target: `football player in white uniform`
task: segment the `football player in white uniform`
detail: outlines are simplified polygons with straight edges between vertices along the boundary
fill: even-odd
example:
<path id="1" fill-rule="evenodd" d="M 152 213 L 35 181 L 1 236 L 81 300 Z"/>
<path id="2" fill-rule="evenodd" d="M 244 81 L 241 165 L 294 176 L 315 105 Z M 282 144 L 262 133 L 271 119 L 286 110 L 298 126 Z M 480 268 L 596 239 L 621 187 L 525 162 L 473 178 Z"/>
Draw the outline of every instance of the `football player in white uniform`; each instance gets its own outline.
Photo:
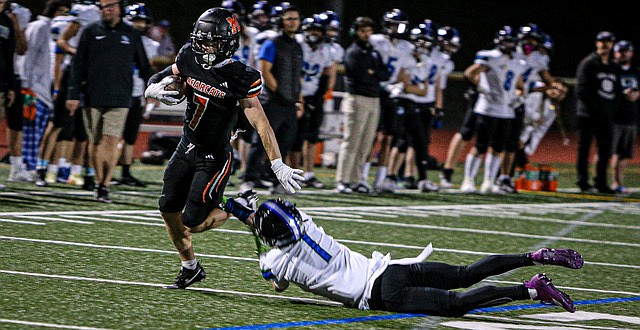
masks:
<path id="1" fill-rule="evenodd" d="M 391 78 L 383 84 L 383 90 L 380 97 L 381 103 L 381 117 L 375 144 L 371 154 L 370 161 L 363 165 L 361 184 L 354 190 L 368 193 L 369 187 L 367 182 L 371 162 L 377 154 L 378 168 L 374 184 L 376 190 L 382 192 L 394 192 L 397 188 L 397 179 L 387 176 L 387 170 L 390 163 L 395 162 L 390 156 L 391 148 L 396 131 L 401 129 L 397 126 L 402 124 L 402 120 L 396 120 L 398 115 L 395 100 L 403 87 L 398 78 L 402 72 L 406 71 L 407 65 L 412 56 L 414 45 L 408 41 L 409 28 L 407 15 L 401 9 L 394 9 L 385 13 L 382 20 L 383 33 L 373 34 L 370 38 L 370 42 L 380 55 L 391 73 Z"/>
<path id="2" fill-rule="evenodd" d="M 522 89 L 522 75 L 526 69 L 526 62 L 519 56 L 515 55 L 516 38 L 510 26 L 504 26 L 497 33 L 494 39 L 495 48 L 490 50 L 482 50 L 476 53 L 475 62 L 464 71 L 465 77 L 473 84 L 477 86 L 479 96 L 474 108 L 476 118 L 477 132 L 476 145 L 467 155 L 465 163 L 465 175 L 460 190 L 469 193 L 476 191 L 475 180 L 484 155 L 486 154 L 484 172 L 484 179 L 480 189 L 481 193 L 499 192 L 494 187 L 494 181 L 499 172 L 501 164 L 500 154 L 503 150 L 510 122 L 515 116 L 513 103 L 516 99 L 516 89 Z"/>
<path id="3" fill-rule="evenodd" d="M 341 27 L 341 22 L 337 14 L 331 10 L 327 10 L 317 15 L 325 27 L 325 45 L 330 48 L 333 60 L 336 65 L 336 75 L 345 75 L 344 59 L 345 49 L 339 42 Z M 329 83 L 323 76 L 319 85 L 326 88 L 324 95 L 324 102 L 323 106 L 326 112 L 331 112 L 335 111 L 335 101 L 333 97 L 333 87 L 329 88 Z"/>
<path id="4" fill-rule="evenodd" d="M 561 306 L 569 312 L 575 312 L 575 307 L 569 295 L 557 289 L 545 274 L 538 274 L 522 284 L 508 287 L 485 286 L 462 292 L 453 289 L 468 287 L 488 277 L 523 267 L 545 264 L 557 265 L 573 269 L 580 269 L 585 261 L 575 250 L 543 248 L 535 252 L 488 256 L 470 265 L 462 266 L 423 261 L 433 250 L 430 243 L 417 258 L 394 259 L 377 251 L 369 258 L 348 248 L 329 235 L 306 214 L 290 202 L 280 199 L 267 201 L 261 204 L 254 213 L 249 206 L 257 205 L 257 196 L 246 192 L 238 197 L 224 200 L 225 211 L 234 215 L 251 228 L 255 235 L 262 276 L 279 292 L 286 290 L 292 282 L 302 289 L 341 303 L 348 307 L 364 310 L 378 310 L 446 316 L 461 316 L 476 308 L 499 305 L 518 300 L 536 300 Z"/>
<path id="5" fill-rule="evenodd" d="M 301 44 L 303 52 L 303 62 L 302 93 L 304 101 L 304 113 L 298 121 L 298 135 L 292 149 L 292 166 L 299 168 L 303 165 L 305 181 L 301 182 L 301 186 L 321 189 L 326 186 L 316 178 L 313 171 L 316 151 L 316 143 L 320 142 L 319 130 L 324 118 L 323 102 L 325 89 L 320 87 L 324 76 L 328 84 L 327 88 L 332 90 L 336 80 L 336 65 L 332 56 L 332 50 L 325 42 L 325 26 L 317 14 L 304 19 L 301 26 L 302 33 L 296 35 L 296 40 Z"/>
<path id="6" fill-rule="evenodd" d="M 503 160 L 500 174 L 495 183 L 503 193 L 512 193 L 516 192 L 512 179 L 514 168 L 515 153 L 519 146 L 521 133 L 522 133 L 527 113 L 538 112 L 542 105 L 545 86 L 550 87 L 554 79 L 549 71 L 549 57 L 539 51 L 539 45 L 543 42 L 542 37 L 542 32 L 536 24 L 532 23 L 528 23 L 519 28 L 518 36 L 518 44 L 516 50 L 517 54 L 525 60 L 527 64 L 527 68 L 522 76 L 524 93 L 526 96 L 522 102 L 517 102 L 514 105 L 515 117 L 512 122 L 502 157 Z"/>
<path id="7" fill-rule="evenodd" d="M 80 0 L 73 4 L 69 16 L 63 16 L 56 18 L 52 25 L 52 36 L 55 40 L 54 81 L 53 91 L 54 97 L 54 116 L 43 138 L 43 146 L 41 158 L 48 163 L 40 165 L 46 167 L 46 171 L 40 171 L 39 176 L 35 183 L 39 186 L 60 182 L 81 186 L 89 190 L 94 189 L 92 180 L 81 176 L 86 146 L 86 137 L 81 112 L 71 115 L 65 105 L 66 97 L 67 80 L 70 73 L 70 64 L 75 53 L 83 30 L 88 24 L 101 20 L 101 13 L 96 1 Z M 89 168 L 87 175 L 92 176 L 93 168 Z"/>

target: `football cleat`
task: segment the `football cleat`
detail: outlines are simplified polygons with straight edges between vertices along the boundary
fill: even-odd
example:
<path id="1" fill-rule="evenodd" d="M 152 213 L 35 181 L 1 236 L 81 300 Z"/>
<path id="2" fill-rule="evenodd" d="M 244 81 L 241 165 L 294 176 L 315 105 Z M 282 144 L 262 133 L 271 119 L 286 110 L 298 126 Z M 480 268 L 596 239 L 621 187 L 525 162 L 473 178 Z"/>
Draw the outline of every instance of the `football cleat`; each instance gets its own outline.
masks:
<path id="1" fill-rule="evenodd" d="M 420 180 L 417 185 L 418 189 L 422 192 L 438 192 L 439 188 L 436 184 L 431 181 L 427 180 Z"/>
<path id="2" fill-rule="evenodd" d="M 119 181 L 120 184 L 125 185 L 136 187 L 146 187 L 146 184 L 141 181 L 138 179 L 130 175 L 128 176 L 122 176 L 122 177 Z"/>
<path id="3" fill-rule="evenodd" d="M 524 282 L 524 284 L 527 288 L 536 290 L 537 295 L 533 300 L 538 300 L 544 304 L 552 304 L 560 306 L 569 312 L 574 313 L 576 310 L 574 304 L 569 295 L 558 289 L 552 284 L 550 279 L 544 273 L 535 275 L 528 281 Z"/>
<path id="4" fill-rule="evenodd" d="M 110 203 L 114 202 L 109 198 L 109 192 L 107 188 L 103 186 L 101 186 L 97 188 L 96 193 L 96 201 L 104 203 Z"/>
<path id="5" fill-rule="evenodd" d="M 492 193 L 493 191 L 493 182 L 490 180 L 483 180 L 483 181 L 480 187 L 480 192 L 481 194 L 485 194 Z"/>
<path id="6" fill-rule="evenodd" d="M 302 187 L 311 188 L 322 189 L 326 188 L 325 184 L 318 180 L 314 177 L 312 177 L 304 181 L 300 182 L 300 184 Z"/>
<path id="7" fill-rule="evenodd" d="M 336 190 L 340 193 L 346 194 L 350 194 L 354 192 L 353 191 L 352 188 L 348 185 L 342 182 L 338 182 L 336 186 Z"/>
<path id="8" fill-rule="evenodd" d="M 198 261 L 196 268 L 192 270 L 182 267 L 173 284 L 165 286 L 164 289 L 184 289 L 193 284 L 197 282 L 201 281 L 206 278 L 206 273 Z"/>
<path id="9" fill-rule="evenodd" d="M 569 268 L 575 269 L 579 269 L 583 267 L 584 261 L 583 257 L 577 251 L 570 249 L 560 249 L 546 248 L 542 248 L 535 252 L 526 254 L 530 259 L 535 262 L 546 265 L 556 265 L 563 266 Z"/>
<path id="10" fill-rule="evenodd" d="M 351 189 L 356 193 L 369 194 L 371 190 L 371 188 L 367 183 L 363 182 L 361 182 Z"/>
<path id="11" fill-rule="evenodd" d="M 397 182 L 389 178 L 385 178 L 382 182 L 375 187 L 378 192 L 389 193 L 393 193 L 398 189 Z"/>
<path id="12" fill-rule="evenodd" d="M 453 187 L 453 183 L 442 175 L 440 177 L 440 187 L 443 188 L 451 188 Z"/>
<path id="13" fill-rule="evenodd" d="M 468 178 L 465 177 L 460 187 L 460 191 L 464 193 L 476 193 L 476 187 L 474 182 L 472 179 Z"/>
<path id="14" fill-rule="evenodd" d="M 418 184 L 413 176 L 410 176 L 406 178 L 404 184 L 405 189 L 418 189 Z"/>
<path id="15" fill-rule="evenodd" d="M 68 184 L 76 186 L 83 186 L 85 181 L 82 175 L 78 174 L 71 174 L 68 179 L 67 181 L 67 185 Z"/>

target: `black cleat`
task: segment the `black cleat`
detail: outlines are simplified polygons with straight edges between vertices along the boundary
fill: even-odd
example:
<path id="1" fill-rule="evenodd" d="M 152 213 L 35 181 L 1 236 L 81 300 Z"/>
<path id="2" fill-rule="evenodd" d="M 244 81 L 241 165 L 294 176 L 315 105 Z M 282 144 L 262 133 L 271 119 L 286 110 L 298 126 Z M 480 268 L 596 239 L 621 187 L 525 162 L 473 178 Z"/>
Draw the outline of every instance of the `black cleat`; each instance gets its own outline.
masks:
<path id="1" fill-rule="evenodd" d="M 184 289 L 193 284 L 194 283 L 201 281 L 206 278 L 206 274 L 204 270 L 201 266 L 199 262 L 194 270 L 190 270 L 182 267 L 178 275 L 175 279 L 174 284 L 168 285 L 163 288 L 167 289 Z"/>
<path id="2" fill-rule="evenodd" d="M 114 202 L 109 198 L 109 192 L 107 188 L 103 186 L 99 186 L 96 191 L 96 201 L 104 203 L 110 203 Z"/>
<path id="3" fill-rule="evenodd" d="M 123 176 L 119 181 L 118 179 L 119 184 L 124 185 L 126 185 L 136 187 L 146 187 L 146 184 L 136 178 L 132 176 Z"/>
<path id="4" fill-rule="evenodd" d="M 82 186 L 82 188 L 83 190 L 92 191 L 97 188 L 94 180 L 94 176 L 85 176 L 84 179 L 84 183 Z"/>

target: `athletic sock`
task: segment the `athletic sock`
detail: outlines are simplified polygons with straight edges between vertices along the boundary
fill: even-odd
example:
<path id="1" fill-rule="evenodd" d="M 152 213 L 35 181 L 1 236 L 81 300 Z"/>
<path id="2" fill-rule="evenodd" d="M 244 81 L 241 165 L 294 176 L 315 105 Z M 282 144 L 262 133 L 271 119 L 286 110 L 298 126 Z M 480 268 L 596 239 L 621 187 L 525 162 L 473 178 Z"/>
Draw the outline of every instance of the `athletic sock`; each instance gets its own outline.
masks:
<path id="1" fill-rule="evenodd" d="M 190 259 L 192 260 L 182 261 L 182 267 L 183 267 L 189 270 L 193 270 L 196 269 L 197 265 L 197 259 Z"/>
<path id="2" fill-rule="evenodd" d="M 361 182 L 368 182 L 369 175 L 371 166 L 371 163 L 370 162 L 366 162 L 362 165 L 362 169 Z"/>
<path id="3" fill-rule="evenodd" d="M 450 169 L 446 168 L 442 170 L 443 177 L 448 181 L 451 181 L 452 175 L 454 171 L 454 169 Z"/>
<path id="4" fill-rule="evenodd" d="M 304 175 L 305 181 L 307 181 L 313 178 L 314 178 L 315 175 L 314 172 L 305 172 Z"/>
<path id="5" fill-rule="evenodd" d="M 122 165 L 122 177 L 129 177 L 131 176 L 130 169 L 130 165 Z"/>
<path id="6" fill-rule="evenodd" d="M 375 185 L 378 185 L 382 183 L 386 177 L 387 173 L 387 167 L 385 166 L 378 166 L 377 173 L 376 171 Z"/>

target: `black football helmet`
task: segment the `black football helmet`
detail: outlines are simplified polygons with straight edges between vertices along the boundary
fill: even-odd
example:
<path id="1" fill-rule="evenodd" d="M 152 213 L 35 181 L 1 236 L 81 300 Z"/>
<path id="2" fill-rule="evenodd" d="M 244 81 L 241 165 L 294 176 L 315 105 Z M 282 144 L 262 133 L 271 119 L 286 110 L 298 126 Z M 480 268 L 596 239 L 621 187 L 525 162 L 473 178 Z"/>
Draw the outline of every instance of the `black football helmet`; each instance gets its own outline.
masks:
<path id="1" fill-rule="evenodd" d="M 223 0 L 221 4 L 221 7 L 226 9 L 237 15 L 240 18 L 244 19 L 246 15 L 246 10 L 244 6 L 240 1 L 234 0 Z"/>
<path id="2" fill-rule="evenodd" d="M 435 36 L 435 24 L 429 19 L 425 19 L 422 23 L 410 30 L 409 37 L 410 39 L 415 45 L 419 51 L 427 51 L 431 49 L 434 44 L 436 39 Z"/>
<path id="3" fill-rule="evenodd" d="M 282 199 L 277 199 L 273 200 L 269 200 L 263 203 L 258 208 L 254 220 L 254 227 L 259 236 L 266 245 L 280 248 L 288 246 L 300 240 L 305 233 L 302 223 L 302 217 L 295 205 Z"/>
<path id="4" fill-rule="evenodd" d="M 513 30 L 511 26 L 505 25 L 496 32 L 493 42 L 497 49 L 498 49 L 503 53 L 507 54 L 511 54 L 515 49 L 517 40 Z"/>
<path id="5" fill-rule="evenodd" d="M 317 15 L 324 26 L 327 32 L 326 36 L 330 42 L 338 42 L 341 30 L 341 22 L 339 16 L 335 12 L 330 10 L 327 10 Z"/>
<path id="6" fill-rule="evenodd" d="M 129 20 L 134 20 L 138 19 L 145 20 L 149 24 L 151 23 L 152 17 L 149 10 L 144 3 L 136 3 L 128 5 L 125 9 L 125 18 Z"/>
<path id="7" fill-rule="evenodd" d="M 383 15 L 382 24 L 383 33 L 392 37 L 397 38 L 401 38 L 409 36 L 409 26 L 408 28 L 409 21 L 408 16 L 401 10 L 396 8 L 387 12 Z"/>
<path id="8" fill-rule="evenodd" d="M 282 28 L 282 15 L 285 9 L 289 8 L 292 5 L 288 2 L 281 2 L 280 4 L 276 5 L 271 8 L 270 19 L 271 25 L 274 30 L 278 30 Z"/>
<path id="9" fill-rule="evenodd" d="M 523 53 L 527 55 L 534 51 L 538 49 L 538 45 L 543 42 L 542 32 L 537 24 L 531 23 L 527 23 L 519 28 L 519 31 L 517 35 L 518 43 L 521 48 Z"/>
<path id="10" fill-rule="evenodd" d="M 323 41 L 323 37 L 325 33 L 325 26 L 317 13 L 312 16 L 304 19 L 301 24 L 301 29 L 303 33 L 305 40 L 309 45 L 313 47 L 317 45 Z M 313 34 L 309 32 L 307 32 L 311 30 L 316 30 L 321 32 L 321 34 L 318 38 L 317 34 Z"/>
<path id="11" fill-rule="evenodd" d="M 259 0 L 254 3 L 251 11 L 248 15 L 249 22 L 251 26 L 255 27 L 262 31 L 270 27 L 270 21 L 269 17 L 272 10 L 272 6 L 265 0 Z"/>
<path id="12" fill-rule="evenodd" d="M 195 59 L 197 63 L 208 69 L 226 59 L 231 58 L 238 48 L 241 26 L 231 11 L 220 7 L 207 9 L 198 19 L 194 24 L 193 30 L 190 36 L 191 40 L 191 47 L 196 55 Z"/>
<path id="13" fill-rule="evenodd" d="M 460 35 L 457 29 L 453 27 L 449 26 L 444 26 L 437 29 L 437 42 L 441 50 L 444 52 L 452 54 L 456 53 L 461 47 L 461 40 Z"/>

